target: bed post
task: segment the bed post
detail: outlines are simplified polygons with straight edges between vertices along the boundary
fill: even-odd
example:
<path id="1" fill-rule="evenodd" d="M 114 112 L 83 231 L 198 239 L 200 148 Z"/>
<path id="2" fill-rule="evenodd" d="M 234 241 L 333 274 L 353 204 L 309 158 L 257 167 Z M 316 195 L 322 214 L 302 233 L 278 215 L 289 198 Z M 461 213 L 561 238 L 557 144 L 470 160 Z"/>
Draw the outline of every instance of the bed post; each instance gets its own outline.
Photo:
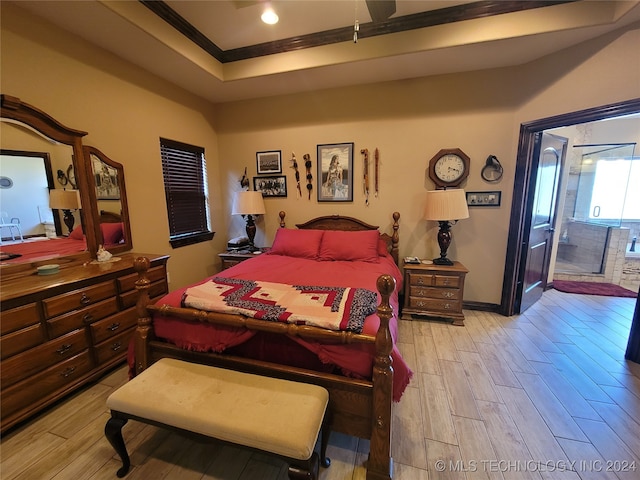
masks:
<path id="1" fill-rule="evenodd" d="M 392 416 L 391 412 L 393 380 L 393 371 L 391 354 L 392 350 L 392 339 L 389 327 L 389 321 L 393 313 L 389 301 L 390 296 L 396 288 L 396 281 L 392 276 L 384 274 L 377 279 L 377 288 L 381 295 L 382 299 L 377 311 L 380 321 L 380 326 L 376 335 L 375 345 L 376 353 L 373 371 L 372 428 L 370 443 L 370 450 L 367 468 L 367 480 L 390 480 L 393 475 L 393 461 L 391 457 L 391 426 Z"/>
<path id="2" fill-rule="evenodd" d="M 286 213 L 284 211 L 280 211 L 279 213 L 280 223 L 279 221 L 280 228 L 285 228 L 286 224 L 285 223 L 285 217 Z"/>
<path id="3" fill-rule="evenodd" d="M 393 229 L 391 250 L 390 254 L 394 259 L 396 265 L 399 265 L 399 236 L 398 232 L 399 226 L 399 220 L 400 216 L 399 212 L 394 212 L 392 216 L 394 221 L 393 225 Z"/>
<path id="4" fill-rule="evenodd" d="M 149 295 L 148 291 L 151 283 L 146 274 L 150 265 L 149 259 L 145 257 L 137 257 L 134 262 L 134 268 L 138 274 L 138 279 L 135 283 L 135 287 L 138 292 L 138 297 L 136 307 L 138 316 L 137 327 L 134 335 L 135 371 L 136 375 L 140 373 L 149 366 L 150 359 L 149 344 L 152 318 L 146 308 L 149 303 Z"/>

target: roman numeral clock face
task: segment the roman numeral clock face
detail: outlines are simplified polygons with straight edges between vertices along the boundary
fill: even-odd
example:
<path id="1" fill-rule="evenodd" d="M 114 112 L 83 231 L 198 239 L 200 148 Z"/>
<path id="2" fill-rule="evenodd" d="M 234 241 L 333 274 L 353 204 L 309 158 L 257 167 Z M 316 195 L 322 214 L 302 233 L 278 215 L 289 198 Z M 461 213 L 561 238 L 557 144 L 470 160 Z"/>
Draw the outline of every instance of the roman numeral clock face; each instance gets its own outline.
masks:
<path id="1" fill-rule="evenodd" d="M 468 156 L 459 149 L 442 149 L 430 160 L 429 167 L 429 176 L 434 183 L 439 187 L 457 187 L 466 179 L 469 173 L 469 165 L 470 161 Z"/>

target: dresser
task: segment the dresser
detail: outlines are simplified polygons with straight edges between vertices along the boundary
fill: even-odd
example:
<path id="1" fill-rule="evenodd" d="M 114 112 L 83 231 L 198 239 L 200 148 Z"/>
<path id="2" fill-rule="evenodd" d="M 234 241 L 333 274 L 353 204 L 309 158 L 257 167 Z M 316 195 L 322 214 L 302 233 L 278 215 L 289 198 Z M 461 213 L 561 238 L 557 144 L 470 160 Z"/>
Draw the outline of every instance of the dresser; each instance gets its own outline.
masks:
<path id="1" fill-rule="evenodd" d="M 414 315 L 429 316 L 453 320 L 453 325 L 464 325 L 464 316 L 462 310 L 462 305 L 465 277 L 468 271 L 460 262 L 454 262 L 454 266 L 446 266 L 430 264 L 404 264 L 404 286 L 405 291 L 402 315 L 403 319 L 412 319 Z"/>
<path id="2" fill-rule="evenodd" d="M 59 272 L 51 275 L 37 275 L 35 265 L 10 275 L 3 275 L 0 286 L 0 366 L 1 386 L 0 407 L 2 432 L 103 374 L 110 369 L 126 360 L 128 344 L 137 322 L 135 282 L 138 278 L 133 266 L 135 257 L 146 256 L 152 262 L 147 276 L 151 282 L 150 296 L 153 300 L 168 291 L 166 268 L 167 256 L 127 253 L 119 256 L 119 261 L 97 264 L 87 259 L 62 264 Z"/>

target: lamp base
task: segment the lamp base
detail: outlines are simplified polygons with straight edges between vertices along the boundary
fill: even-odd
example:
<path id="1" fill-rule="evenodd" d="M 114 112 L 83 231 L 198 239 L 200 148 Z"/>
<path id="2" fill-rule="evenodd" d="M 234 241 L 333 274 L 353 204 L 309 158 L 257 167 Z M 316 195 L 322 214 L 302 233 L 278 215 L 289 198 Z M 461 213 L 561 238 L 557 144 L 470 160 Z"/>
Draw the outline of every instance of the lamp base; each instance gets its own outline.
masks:
<path id="1" fill-rule="evenodd" d="M 67 209 L 64 209 L 63 212 L 64 213 L 63 220 L 69 231 L 70 235 L 73 230 L 73 228 L 75 223 L 75 219 L 71 211 Z"/>
<path id="2" fill-rule="evenodd" d="M 445 257 L 441 257 L 433 259 L 433 264 L 437 265 L 452 266 L 454 265 L 454 262 L 449 259 Z"/>

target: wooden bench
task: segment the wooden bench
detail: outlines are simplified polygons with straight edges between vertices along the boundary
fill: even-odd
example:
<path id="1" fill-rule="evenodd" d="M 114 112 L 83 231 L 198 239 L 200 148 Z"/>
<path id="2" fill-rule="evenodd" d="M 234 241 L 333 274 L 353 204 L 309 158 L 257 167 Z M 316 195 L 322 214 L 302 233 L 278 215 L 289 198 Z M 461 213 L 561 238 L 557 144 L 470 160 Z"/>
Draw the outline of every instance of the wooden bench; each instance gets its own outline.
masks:
<path id="1" fill-rule="evenodd" d="M 275 455 L 289 464 L 289 479 L 317 479 L 320 461 L 315 446 L 322 429 L 320 454 L 323 466 L 329 466 L 330 460 L 325 457 L 328 440 L 328 423 L 325 419 L 328 401 L 328 391 L 320 386 L 261 376 L 172 359 L 163 358 L 111 394 L 107 400 L 107 405 L 111 410 L 111 416 L 105 427 L 105 435 L 124 463 L 116 475 L 121 478 L 129 472 L 130 461 L 122 435 L 122 427 L 131 419 L 181 432 L 202 440 L 215 440 Z"/>

